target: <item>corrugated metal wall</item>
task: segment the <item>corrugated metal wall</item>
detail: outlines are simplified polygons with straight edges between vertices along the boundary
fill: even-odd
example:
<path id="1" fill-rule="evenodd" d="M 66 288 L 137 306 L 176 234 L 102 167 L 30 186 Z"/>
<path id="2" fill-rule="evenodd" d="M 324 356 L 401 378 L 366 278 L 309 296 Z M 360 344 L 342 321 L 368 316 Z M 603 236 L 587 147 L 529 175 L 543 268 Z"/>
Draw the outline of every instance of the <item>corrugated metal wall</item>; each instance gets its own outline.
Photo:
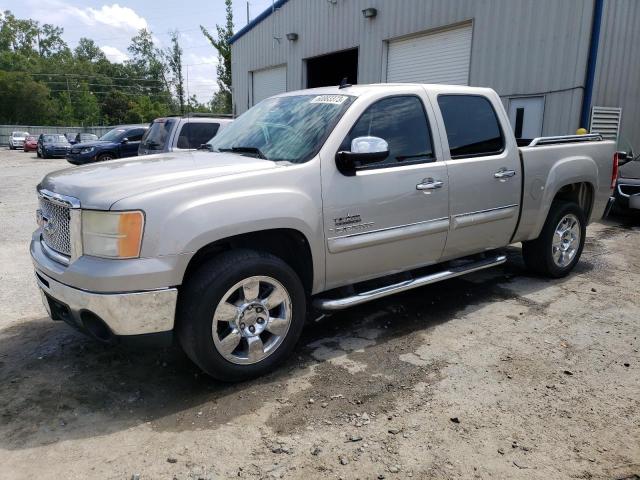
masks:
<path id="1" fill-rule="evenodd" d="M 99 137 L 116 127 L 112 126 L 77 127 L 40 126 L 14 125 L 0 125 L 0 145 L 8 145 L 11 133 L 15 131 L 21 132 L 25 131 L 32 135 L 38 135 L 42 133 L 60 133 L 64 134 L 69 133 L 91 133 L 95 134 Z"/>
<path id="2" fill-rule="evenodd" d="M 471 85 L 493 87 L 508 105 L 508 96 L 546 94 L 543 135 L 574 133 L 578 126 L 593 10 L 593 0 L 300 0 L 291 0 L 235 42 L 232 47 L 234 102 L 237 114 L 247 110 L 249 103 L 249 81 L 252 70 L 287 63 L 287 89 L 294 90 L 305 87 L 304 59 L 349 48 L 359 47 L 358 83 L 376 83 L 384 80 L 387 40 L 467 21 L 473 21 L 473 37 L 470 78 Z M 361 11 L 369 7 L 378 8 L 378 16 L 372 20 L 364 18 Z M 289 42 L 284 35 L 291 32 L 299 33 L 297 42 Z"/>
<path id="3" fill-rule="evenodd" d="M 620 132 L 623 138 L 632 143 L 635 153 L 640 153 L 640 0 L 608 0 L 604 2 L 599 51 L 597 60 L 595 82 L 592 102 L 594 106 L 617 107 L 622 107 L 622 123 Z"/>

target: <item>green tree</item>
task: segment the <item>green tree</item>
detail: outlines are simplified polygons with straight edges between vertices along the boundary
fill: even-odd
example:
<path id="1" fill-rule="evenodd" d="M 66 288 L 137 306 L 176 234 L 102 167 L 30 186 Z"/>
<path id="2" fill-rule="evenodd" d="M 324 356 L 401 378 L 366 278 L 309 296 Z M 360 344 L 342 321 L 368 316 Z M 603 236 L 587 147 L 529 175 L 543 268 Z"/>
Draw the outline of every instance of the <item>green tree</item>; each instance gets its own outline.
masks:
<path id="1" fill-rule="evenodd" d="M 214 95 L 212 102 L 212 106 L 216 113 L 232 113 L 232 88 L 231 65 L 231 46 L 229 41 L 233 35 L 233 21 L 232 0 L 225 0 L 226 20 L 224 25 L 216 25 L 217 38 L 214 38 L 205 27 L 201 25 L 200 28 L 203 34 L 217 51 L 219 61 L 216 69 L 217 75 L 218 90 Z"/>
<path id="2" fill-rule="evenodd" d="M 45 24 L 40 27 L 38 25 L 38 49 L 40 56 L 49 57 L 63 53 L 68 53 L 68 47 L 62 38 L 63 30 L 62 28 L 49 24 Z"/>
<path id="3" fill-rule="evenodd" d="M 101 113 L 99 104 L 94 93 L 90 91 L 86 82 L 82 82 L 73 99 L 73 110 L 75 119 L 83 126 L 92 125 L 96 125 L 100 123 Z"/>
<path id="4" fill-rule="evenodd" d="M 129 99 L 125 93 L 117 90 L 113 90 L 107 94 L 104 100 L 103 109 L 103 113 L 107 124 L 119 124 L 126 123 L 127 114 L 130 107 Z"/>
<path id="5" fill-rule="evenodd" d="M 54 107 L 50 99 L 49 89 L 43 84 L 35 81 L 27 74 L 16 72 L 8 72 L 0 71 L 0 114 L 0 119 L 3 123 L 26 124 L 47 124 L 53 120 Z"/>
<path id="6" fill-rule="evenodd" d="M 172 84 L 175 90 L 181 114 L 184 114 L 185 100 L 184 80 L 182 70 L 182 49 L 179 43 L 178 32 L 176 31 L 170 33 L 170 38 L 171 44 L 165 52 L 165 55 L 168 67 L 172 75 Z"/>
<path id="7" fill-rule="evenodd" d="M 74 55 L 78 60 L 88 62 L 94 63 L 106 60 L 106 56 L 103 52 L 95 42 L 94 40 L 83 37 L 81 37 L 74 51 Z"/>

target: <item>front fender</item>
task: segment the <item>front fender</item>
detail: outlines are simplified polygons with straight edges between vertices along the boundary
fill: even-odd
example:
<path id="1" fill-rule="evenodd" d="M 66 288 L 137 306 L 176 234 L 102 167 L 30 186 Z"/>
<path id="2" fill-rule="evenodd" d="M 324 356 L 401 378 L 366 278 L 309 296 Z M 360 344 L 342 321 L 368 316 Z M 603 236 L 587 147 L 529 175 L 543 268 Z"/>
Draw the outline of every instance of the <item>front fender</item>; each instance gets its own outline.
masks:
<path id="1" fill-rule="evenodd" d="M 145 212 L 145 230 L 141 255 L 148 258 L 175 255 L 183 255 L 190 258 L 200 249 L 214 242 L 237 235 L 273 229 L 294 229 L 306 237 L 311 251 L 314 273 L 313 286 L 316 291 L 324 282 L 325 258 L 319 171 L 311 166 L 300 166 L 275 170 L 268 173 L 200 181 L 126 198 L 113 205 L 112 210 L 141 209 Z"/>

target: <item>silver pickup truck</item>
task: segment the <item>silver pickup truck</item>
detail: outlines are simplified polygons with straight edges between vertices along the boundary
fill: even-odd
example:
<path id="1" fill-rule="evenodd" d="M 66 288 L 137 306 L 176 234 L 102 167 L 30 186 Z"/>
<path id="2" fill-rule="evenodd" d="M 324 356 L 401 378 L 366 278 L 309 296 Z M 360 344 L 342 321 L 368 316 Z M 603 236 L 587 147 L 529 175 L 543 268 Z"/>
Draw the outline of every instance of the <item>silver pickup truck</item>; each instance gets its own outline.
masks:
<path id="1" fill-rule="evenodd" d="M 266 99 L 238 118 L 212 141 L 212 152 L 191 152 L 124 159 L 63 170 L 47 175 L 39 185 L 38 228 L 32 236 L 31 253 L 45 306 L 54 320 L 63 320 L 100 340 L 110 342 L 142 336 L 174 334 L 189 357 L 207 373 L 221 380 L 235 381 L 267 373 L 292 352 L 309 312 L 337 310 L 506 262 L 499 249 L 522 241 L 525 263 L 537 273 L 551 277 L 566 276 L 580 259 L 587 222 L 601 217 L 610 202 L 617 161 L 613 143 L 595 135 L 536 138 L 519 148 L 498 95 L 492 89 L 437 85 L 398 84 L 336 87 L 291 92 Z"/>

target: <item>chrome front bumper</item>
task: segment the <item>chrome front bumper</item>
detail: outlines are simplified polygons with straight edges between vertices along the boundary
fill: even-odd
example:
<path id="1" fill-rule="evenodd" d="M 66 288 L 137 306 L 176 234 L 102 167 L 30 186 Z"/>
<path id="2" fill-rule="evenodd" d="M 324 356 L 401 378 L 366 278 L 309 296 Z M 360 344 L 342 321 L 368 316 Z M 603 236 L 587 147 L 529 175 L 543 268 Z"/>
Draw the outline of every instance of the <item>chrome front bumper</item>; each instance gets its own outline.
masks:
<path id="1" fill-rule="evenodd" d="M 52 319 L 65 321 L 83 330 L 89 330 L 87 322 L 95 322 L 95 316 L 104 323 L 113 335 L 118 336 L 138 335 L 171 331 L 173 329 L 177 299 L 177 288 L 168 288 L 148 291 L 117 293 L 96 293 L 82 290 L 61 284 L 36 268 L 36 279 L 41 292 L 44 305 Z"/>

